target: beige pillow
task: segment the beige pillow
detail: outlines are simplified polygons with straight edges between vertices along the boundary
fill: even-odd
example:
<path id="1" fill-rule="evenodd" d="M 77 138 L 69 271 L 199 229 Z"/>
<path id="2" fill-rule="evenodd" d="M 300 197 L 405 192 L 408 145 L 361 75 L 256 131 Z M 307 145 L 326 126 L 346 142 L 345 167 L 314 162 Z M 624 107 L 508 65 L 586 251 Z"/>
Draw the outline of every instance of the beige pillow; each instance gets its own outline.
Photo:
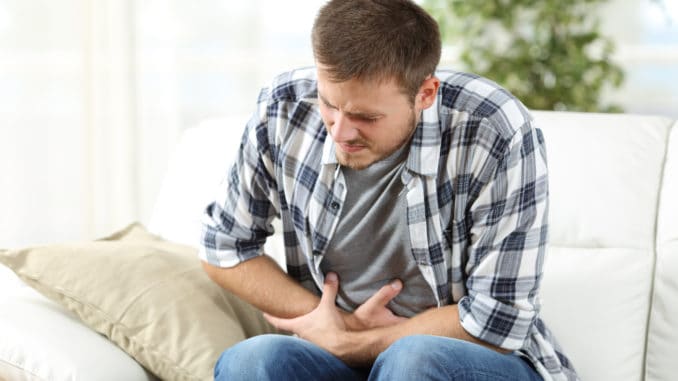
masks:
<path id="1" fill-rule="evenodd" d="M 212 380 L 214 364 L 223 350 L 250 336 L 274 331 L 257 310 L 221 289 L 206 276 L 194 249 L 190 247 L 168 242 L 150 234 L 140 224 L 133 224 L 121 231 L 99 241 L 56 245 L 0 252 L 0 261 L 12 269 L 24 282 L 72 311 L 87 325 L 106 336 L 157 376 L 166 380 Z"/>

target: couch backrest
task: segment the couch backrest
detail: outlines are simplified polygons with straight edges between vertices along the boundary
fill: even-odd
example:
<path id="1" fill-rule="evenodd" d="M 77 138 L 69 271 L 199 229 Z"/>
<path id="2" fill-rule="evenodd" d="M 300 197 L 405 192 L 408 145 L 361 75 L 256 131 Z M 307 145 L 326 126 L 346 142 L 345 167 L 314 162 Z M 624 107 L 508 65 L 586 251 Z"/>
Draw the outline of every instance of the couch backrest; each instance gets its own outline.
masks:
<path id="1" fill-rule="evenodd" d="M 150 231 L 173 241 L 198 247 L 202 215 L 206 206 L 217 197 L 215 193 L 221 181 L 225 178 L 228 168 L 235 157 L 247 119 L 244 115 L 210 119 L 184 131 L 171 157 L 148 227 Z"/>
<path id="2" fill-rule="evenodd" d="M 218 197 L 225 197 L 221 194 L 217 194 L 221 182 L 225 179 L 227 172 L 236 156 L 249 115 L 241 115 L 218 118 L 212 118 L 184 131 L 170 160 L 148 227 L 149 231 L 173 241 L 198 247 L 202 216 L 206 206 Z M 275 238 L 266 243 L 266 250 L 284 269 L 284 245 L 280 234 Z M 277 233 L 282 231 L 280 223 L 273 224 Z"/>
<path id="3" fill-rule="evenodd" d="M 542 289 L 543 319 L 552 329 L 584 380 L 642 380 L 645 370 L 645 347 L 652 299 L 658 208 L 668 138 L 672 122 L 667 118 L 633 115 L 576 113 L 536 112 L 535 117 L 545 136 L 548 156 L 551 195 L 550 214 L 550 244 L 545 265 L 545 275 Z"/>

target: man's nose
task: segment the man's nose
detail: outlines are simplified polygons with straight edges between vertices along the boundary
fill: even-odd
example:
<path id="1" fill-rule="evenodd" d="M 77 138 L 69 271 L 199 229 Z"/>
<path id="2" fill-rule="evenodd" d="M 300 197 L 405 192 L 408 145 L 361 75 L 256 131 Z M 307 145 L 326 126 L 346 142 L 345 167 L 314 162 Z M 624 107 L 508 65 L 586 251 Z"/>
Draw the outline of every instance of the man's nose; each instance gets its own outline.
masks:
<path id="1" fill-rule="evenodd" d="M 340 112 L 337 112 L 334 119 L 334 123 L 331 128 L 333 137 L 335 141 L 340 142 L 345 142 L 354 140 L 359 138 L 359 132 L 357 126 L 348 118 Z"/>

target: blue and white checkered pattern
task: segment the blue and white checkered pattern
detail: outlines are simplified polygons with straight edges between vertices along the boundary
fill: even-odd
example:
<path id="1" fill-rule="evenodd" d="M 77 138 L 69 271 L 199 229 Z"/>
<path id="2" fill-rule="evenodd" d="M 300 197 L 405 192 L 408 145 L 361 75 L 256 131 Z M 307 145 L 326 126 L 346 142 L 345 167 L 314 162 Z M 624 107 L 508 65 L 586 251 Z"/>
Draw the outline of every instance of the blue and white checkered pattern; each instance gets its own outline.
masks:
<path id="1" fill-rule="evenodd" d="M 436 73 L 441 82 L 437 103 L 424 111 L 415 132 L 402 176 L 407 189 L 407 218 L 413 258 L 436 296 L 439 306 L 457 303 L 462 326 L 473 336 L 504 349 L 514 350 L 529 359 L 546 380 L 570 380 L 578 379 L 571 365 L 539 317 L 538 295 L 547 236 L 548 185 L 545 149 L 542 136 L 525 107 L 509 93 L 488 80 L 466 73 L 440 71 Z M 229 267 L 262 254 L 265 241 L 273 232 L 271 221 L 277 217 L 282 219 L 288 274 L 318 294 L 324 279 L 319 266 L 337 225 L 346 192 L 334 151 L 335 147 L 321 119 L 318 108 L 315 69 L 308 68 L 285 73 L 260 94 L 257 111 L 247 125 L 237 159 L 220 191 L 221 197 L 207 207 L 203 225 L 201 259 L 217 266 Z"/>

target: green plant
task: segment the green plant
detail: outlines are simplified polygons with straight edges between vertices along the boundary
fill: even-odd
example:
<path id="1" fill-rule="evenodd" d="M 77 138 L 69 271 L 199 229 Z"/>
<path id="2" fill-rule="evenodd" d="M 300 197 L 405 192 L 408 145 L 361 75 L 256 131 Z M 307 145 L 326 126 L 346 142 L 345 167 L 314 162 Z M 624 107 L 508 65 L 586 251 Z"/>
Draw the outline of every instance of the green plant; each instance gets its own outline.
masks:
<path id="1" fill-rule="evenodd" d="M 466 69 L 491 79 L 504 86 L 531 108 L 549 110 L 594 111 L 616 112 L 622 110 L 618 106 L 601 104 L 600 93 L 607 86 L 620 87 L 624 77 L 622 69 L 610 60 L 614 47 L 612 41 L 601 34 L 596 14 L 597 6 L 606 0 L 494 0 L 476 1 L 454 0 L 424 0 L 424 6 L 440 24 L 443 41 L 447 44 L 458 44 L 461 48 L 460 58 Z"/>

